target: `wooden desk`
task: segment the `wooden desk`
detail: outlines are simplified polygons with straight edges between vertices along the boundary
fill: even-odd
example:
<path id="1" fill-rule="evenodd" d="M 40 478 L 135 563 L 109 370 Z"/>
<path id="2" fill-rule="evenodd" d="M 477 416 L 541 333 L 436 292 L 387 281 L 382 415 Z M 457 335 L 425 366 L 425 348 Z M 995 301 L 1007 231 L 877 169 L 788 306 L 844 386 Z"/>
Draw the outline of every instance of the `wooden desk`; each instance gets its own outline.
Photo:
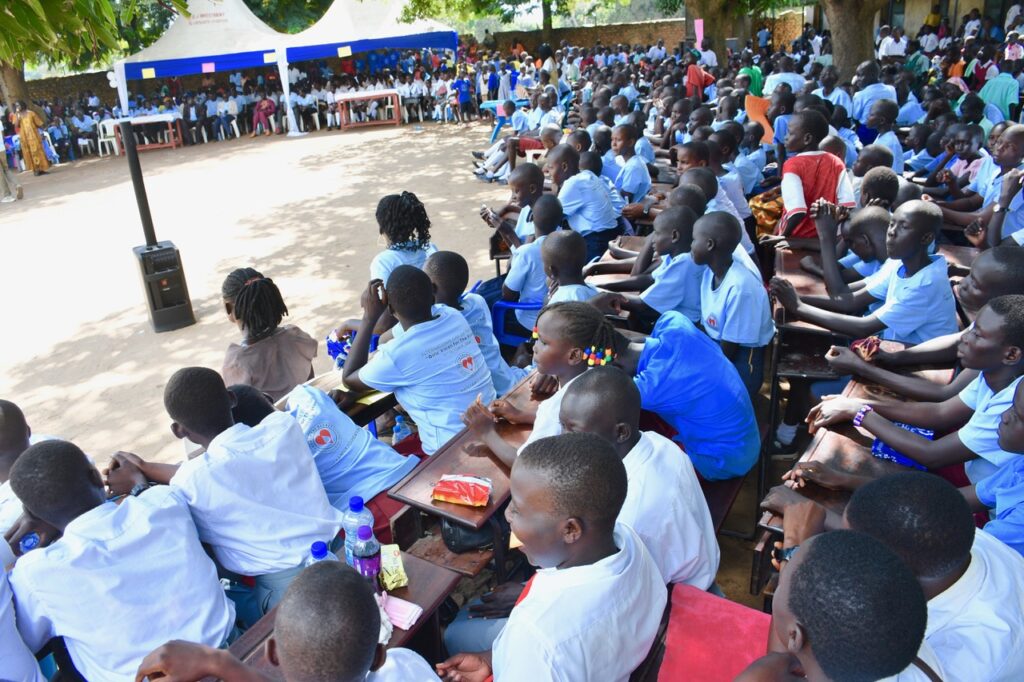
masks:
<path id="1" fill-rule="evenodd" d="M 443 567 L 435 565 L 403 552 L 402 558 L 409 581 L 409 586 L 391 591 L 391 595 L 417 604 L 423 609 L 423 613 L 410 630 L 403 630 L 396 627 L 387 645 L 388 649 L 407 646 L 414 637 L 422 631 L 436 639 L 436 649 L 422 652 L 429 660 L 438 661 L 440 656 L 440 633 L 437 610 L 440 605 L 451 593 L 460 579 L 458 574 Z M 268 674 L 275 679 L 283 680 L 280 669 L 271 665 L 265 654 L 265 642 L 273 635 L 276 612 L 276 606 L 229 647 L 229 651 L 240 660 L 256 669 Z"/>
<path id="2" fill-rule="evenodd" d="M 137 127 L 141 133 L 141 126 L 153 123 L 165 123 L 167 127 L 167 142 L 154 142 L 146 144 L 137 144 L 135 148 L 139 151 L 167 148 L 175 148 L 183 146 L 182 118 L 173 114 L 157 114 L 124 119 L 117 119 L 118 123 L 122 121 L 128 121 L 132 124 L 133 133 Z M 120 125 L 114 125 L 116 142 L 119 148 L 123 150 L 124 144 L 121 135 Z"/>
<path id="3" fill-rule="evenodd" d="M 937 252 L 945 257 L 949 264 L 958 266 L 969 269 L 974 259 L 980 252 L 977 248 L 965 246 L 959 246 L 942 244 L 938 247 Z"/>
<path id="4" fill-rule="evenodd" d="M 441 517 L 477 529 L 482 528 L 495 513 L 510 497 L 509 477 L 510 469 L 494 456 L 478 457 L 470 455 L 466 450 L 466 446 L 477 441 L 464 429 L 430 457 L 423 461 L 409 474 L 389 490 L 389 496 L 429 514 Z M 493 485 L 490 499 L 486 507 L 471 507 L 432 500 L 433 487 L 443 474 L 465 474 L 489 478 Z M 509 392 L 503 399 L 520 408 L 534 411 L 538 403 L 531 398 L 530 382 L 534 379 L 532 373 Z M 517 448 L 524 443 L 532 429 L 532 425 L 514 425 L 504 421 L 498 423 L 498 432 L 506 442 Z"/>

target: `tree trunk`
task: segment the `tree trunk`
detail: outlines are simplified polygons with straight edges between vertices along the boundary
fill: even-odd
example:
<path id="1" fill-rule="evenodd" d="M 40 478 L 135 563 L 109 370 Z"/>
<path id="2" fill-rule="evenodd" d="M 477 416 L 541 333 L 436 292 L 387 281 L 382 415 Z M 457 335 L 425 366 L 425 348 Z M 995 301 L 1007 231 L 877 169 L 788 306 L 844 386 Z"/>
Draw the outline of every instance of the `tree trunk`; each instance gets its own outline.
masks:
<path id="1" fill-rule="evenodd" d="M 550 45 L 551 43 L 553 27 L 552 22 L 552 0 L 542 0 L 541 4 L 542 14 L 542 42 Z"/>
<path id="2" fill-rule="evenodd" d="M 0 92 L 6 105 L 12 110 L 15 102 L 24 100 L 28 105 L 30 100 L 24 76 L 23 65 L 16 65 L 5 62 L 0 62 Z"/>
<path id="3" fill-rule="evenodd" d="M 862 62 L 874 59 L 873 19 L 876 13 L 888 4 L 888 0 L 822 0 L 821 4 L 827 17 L 832 33 L 832 50 L 834 64 L 838 70 L 841 82 L 848 81 L 854 77 L 857 66 Z"/>
<path id="4" fill-rule="evenodd" d="M 737 19 L 730 8 L 719 0 L 685 0 L 687 24 L 691 26 L 694 19 L 702 19 L 704 23 L 704 38 L 711 41 L 711 49 L 715 52 L 720 66 L 726 66 L 727 60 L 726 38 L 740 36 L 735 30 Z M 700 44 L 695 44 L 696 48 L 701 49 Z"/>

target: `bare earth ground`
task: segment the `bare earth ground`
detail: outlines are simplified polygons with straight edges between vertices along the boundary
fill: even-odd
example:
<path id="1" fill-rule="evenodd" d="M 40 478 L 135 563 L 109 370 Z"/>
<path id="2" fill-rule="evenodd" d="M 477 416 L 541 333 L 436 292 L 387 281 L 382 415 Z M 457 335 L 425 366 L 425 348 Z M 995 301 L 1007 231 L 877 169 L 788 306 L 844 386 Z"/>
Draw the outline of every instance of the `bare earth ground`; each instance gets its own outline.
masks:
<path id="1" fill-rule="evenodd" d="M 86 160 L 58 167 L 45 177 L 18 176 L 25 188 L 25 200 L 0 206 L 0 289 L 3 293 L 3 351 L 0 357 L 0 396 L 21 405 L 34 431 L 75 441 L 102 466 L 113 452 L 124 449 L 158 461 L 179 461 L 184 451 L 169 430 L 161 398 L 166 379 L 179 367 L 198 364 L 220 370 L 226 346 L 238 337 L 237 329 L 226 320 L 219 292 L 224 276 L 236 267 L 253 266 L 277 281 L 292 314 L 286 319 L 321 340 L 339 320 L 359 313 L 359 297 L 366 284 L 370 259 L 380 250 L 374 212 L 380 196 L 408 189 L 427 205 L 435 244 L 460 253 L 471 263 L 471 281 L 494 276 L 487 254 L 487 232 L 477 214 L 481 203 L 502 204 L 508 199 L 507 188 L 478 182 L 470 171 L 469 150 L 484 146 L 490 128 L 479 124 L 428 126 L 418 133 L 412 126 L 379 128 L 343 133 L 318 132 L 299 138 L 244 139 L 181 149 L 144 152 L 141 160 L 157 236 L 179 247 L 198 324 L 158 335 L 151 330 L 133 247 L 144 242 L 125 157 Z M 723 559 L 719 582 L 731 597 L 752 603 L 745 589 L 749 568 L 748 544 L 722 538 Z M 740 500 L 729 525 L 747 526 L 753 500 Z M 330 368 L 322 345 L 314 364 L 317 374 Z"/>

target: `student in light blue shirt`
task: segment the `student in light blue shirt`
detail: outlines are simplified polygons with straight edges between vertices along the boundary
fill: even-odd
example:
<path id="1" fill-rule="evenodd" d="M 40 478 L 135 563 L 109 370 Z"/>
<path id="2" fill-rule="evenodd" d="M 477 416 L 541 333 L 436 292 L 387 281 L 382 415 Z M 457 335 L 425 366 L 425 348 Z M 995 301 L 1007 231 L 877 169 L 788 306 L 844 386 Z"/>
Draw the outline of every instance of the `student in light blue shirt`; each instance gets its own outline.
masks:
<path id="1" fill-rule="evenodd" d="M 904 165 L 903 149 L 893 129 L 898 113 L 898 106 L 895 101 L 884 99 L 874 102 L 870 109 L 866 123 L 867 127 L 878 131 L 878 135 L 873 144 L 885 146 L 890 149 L 893 155 L 892 169 L 898 174 L 902 174 Z"/>
<path id="2" fill-rule="evenodd" d="M 983 529 L 1019 553 L 1024 555 L 1024 456 L 1017 456 L 1000 466 L 995 472 L 972 487 L 961 488 L 961 492 L 976 510 L 981 510 L 972 503 L 976 500 L 981 506 L 989 509 L 989 521 Z M 997 444 L 1003 451 L 1019 455 L 1024 454 L 1024 382 L 1018 382 L 1014 391 L 1013 402 L 999 418 L 997 429 Z"/>
<path id="3" fill-rule="evenodd" d="M 695 225 L 691 253 L 694 263 L 707 266 L 701 280 L 701 321 L 707 334 L 721 346 L 724 355 L 736 368 L 749 393 L 753 395 L 759 390 L 763 380 L 764 350 L 774 336 L 775 330 L 767 294 L 760 279 L 735 259 L 733 253 L 739 244 L 743 227 L 735 217 L 725 212 L 713 211 L 700 218 Z"/>
<path id="4" fill-rule="evenodd" d="M 879 100 L 888 99 L 895 103 L 898 101 L 897 94 L 894 87 L 879 82 L 880 74 L 880 65 L 874 60 L 862 62 L 858 67 L 856 73 L 857 79 L 861 85 L 861 89 L 854 94 L 852 108 L 849 112 L 851 118 L 859 123 L 866 124 L 867 117 L 873 104 Z"/>
<path id="5" fill-rule="evenodd" d="M 608 242 L 620 234 L 618 219 L 610 197 L 603 181 L 591 172 L 579 169 L 580 154 L 567 144 L 559 144 L 549 151 L 544 170 L 559 189 L 558 196 L 570 228 L 581 234 L 587 242 L 587 262 L 605 253 Z"/>
<path id="6" fill-rule="evenodd" d="M 773 126 L 773 142 L 776 152 L 776 159 L 780 169 L 787 157 L 784 143 L 790 119 L 794 111 L 795 97 L 792 92 L 778 91 L 772 97 L 771 104 L 767 112 L 767 116 Z"/>
<path id="7" fill-rule="evenodd" d="M 651 187 L 651 179 L 646 164 L 635 153 L 635 145 L 638 135 L 635 127 L 629 124 L 615 127 L 612 134 L 612 151 L 618 155 L 616 161 L 621 167 L 614 182 L 616 188 L 627 202 L 633 203 L 638 202 L 646 196 Z"/>
<path id="8" fill-rule="evenodd" d="M 508 274 L 502 286 L 502 296 L 504 300 L 522 302 L 543 303 L 549 290 L 541 256 L 541 247 L 547 236 L 558 228 L 562 221 L 562 209 L 558 199 L 551 195 L 544 195 L 535 202 L 532 213 L 536 232 L 534 241 L 521 245 L 514 253 L 509 266 Z M 533 310 L 515 310 L 515 317 L 522 329 L 516 330 L 517 333 L 528 332 L 535 326 L 539 309 Z"/>
<path id="9" fill-rule="evenodd" d="M 848 113 L 852 108 L 852 99 L 846 91 L 841 88 L 837 87 L 839 80 L 839 73 L 837 67 L 830 65 L 823 68 L 819 76 L 818 80 L 821 86 L 811 93 L 828 101 L 837 106 L 843 106 Z"/>

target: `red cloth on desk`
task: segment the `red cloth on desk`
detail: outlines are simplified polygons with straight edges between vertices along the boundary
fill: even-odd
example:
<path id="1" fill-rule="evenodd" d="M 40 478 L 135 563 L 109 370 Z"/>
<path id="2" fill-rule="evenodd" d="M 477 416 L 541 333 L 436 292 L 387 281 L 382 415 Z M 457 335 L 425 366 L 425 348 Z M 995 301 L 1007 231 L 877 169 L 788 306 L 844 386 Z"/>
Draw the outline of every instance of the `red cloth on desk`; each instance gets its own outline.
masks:
<path id="1" fill-rule="evenodd" d="M 727 600 L 687 585 L 679 584 L 674 586 L 671 599 L 671 609 L 665 644 L 665 653 L 658 677 L 659 682 L 675 682 L 679 680 L 699 680 L 703 682 L 730 682 L 751 663 L 766 653 L 771 617 L 767 614 Z"/>

